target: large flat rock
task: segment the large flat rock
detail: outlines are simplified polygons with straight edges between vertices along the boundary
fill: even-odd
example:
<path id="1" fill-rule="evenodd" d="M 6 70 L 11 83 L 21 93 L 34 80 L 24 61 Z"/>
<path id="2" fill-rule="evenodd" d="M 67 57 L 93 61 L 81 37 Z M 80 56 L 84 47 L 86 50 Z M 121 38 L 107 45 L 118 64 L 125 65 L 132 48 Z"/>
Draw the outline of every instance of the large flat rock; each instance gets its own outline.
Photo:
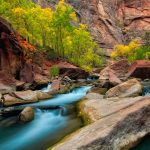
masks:
<path id="1" fill-rule="evenodd" d="M 150 97 L 140 97 L 133 99 L 131 98 L 127 100 L 127 99 L 122 100 L 118 101 L 117 99 L 116 103 L 112 101 L 105 102 L 101 102 L 104 100 L 92 100 L 87 104 L 92 106 L 99 115 L 100 113 L 102 118 L 91 124 L 81 129 L 68 138 L 66 138 L 64 142 L 57 145 L 57 146 L 53 147 L 54 150 L 75 150 L 79 149 L 86 150 L 119 150 L 125 147 L 126 149 L 127 150 L 134 146 L 136 142 L 147 134 L 150 133 L 150 121 L 149 117 L 150 113 Z M 105 105 L 108 104 L 108 106 Z"/>
<path id="2" fill-rule="evenodd" d="M 142 100 L 143 98 L 141 96 L 133 98 L 112 98 L 102 99 L 104 98 L 99 99 L 97 95 L 97 99 L 95 98 L 94 100 L 94 96 L 93 94 L 93 99 L 89 99 L 85 100 L 79 104 L 81 104 L 82 111 L 89 117 L 92 122 L 93 122 L 107 116 L 117 112 L 118 111 L 125 108 L 135 104 L 137 102 Z M 92 94 L 90 92 L 86 97 L 90 97 L 91 96 L 87 96 Z"/>

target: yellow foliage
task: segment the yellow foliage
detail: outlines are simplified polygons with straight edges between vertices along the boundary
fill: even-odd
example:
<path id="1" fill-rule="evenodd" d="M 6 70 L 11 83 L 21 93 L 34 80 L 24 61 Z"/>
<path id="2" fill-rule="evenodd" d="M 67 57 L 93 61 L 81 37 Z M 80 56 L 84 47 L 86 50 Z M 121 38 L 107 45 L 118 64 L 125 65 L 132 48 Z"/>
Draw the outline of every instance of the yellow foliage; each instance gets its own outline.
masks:
<path id="1" fill-rule="evenodd" d="M 73 21 L 77 21 L 77 18 L 75 12 L 72 12 L 70 15 L 70 17 Z"/>
<path id="2" fill-rule="evenodd" d="M 80 28 L 83 30 L 87 29 L 87 26 L 84 24 L 80 24 Z"/>
<path id="3" fill-rule="evenodd" d="M 59 4 L 55 7 L 57 8 L 61 8 L 62 13 L 63 12 L 66 11 L 66 8 L 64 0 L 61 0 L 57 3 Z"/>
<path id="4" fill-rule="evenodd" d="M 12 9 L 12 11 L 15 15 L 20 16 L 25 13 L 25 10 L 22 8 L 19 7 Z"/>
<path id="5" fill-rule="evenodd" d="M 146 55 L 146 59 L 149 60 L 150 58 L 150 52 L 147 52 Z"/>
<path id="6" fill-rule="evenodd" d="M 133 54 L 135 50 L 141 46 L 141 44 L 139 40 L 137 39 L 132 40 L 128 45 L 126 45 L 120 44 L 115 46 L 114 49 L 115 50 L 111 53 L 111 57 L 113 58 L 120 57 L 127 57 Z"/>

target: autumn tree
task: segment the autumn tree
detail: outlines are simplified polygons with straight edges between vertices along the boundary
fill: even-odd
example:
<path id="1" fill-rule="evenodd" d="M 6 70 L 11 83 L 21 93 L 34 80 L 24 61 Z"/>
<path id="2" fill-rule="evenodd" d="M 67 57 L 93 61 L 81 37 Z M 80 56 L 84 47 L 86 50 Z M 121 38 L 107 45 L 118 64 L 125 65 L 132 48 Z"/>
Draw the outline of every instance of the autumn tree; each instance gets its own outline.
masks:
<path id="1" fill-rule="evenodd" d="M 114 47 L 114 51 L 112 52 L 111 57 L 116 59 L 117 58 L 124 58 L 128 59 L 129 62 L 133 62 L 135 60 L 149 59 L 150 49 L 150 47 L 147 45 L 142 45 L 140 40 L 136 39 L 132 40 L 128 45 L 122 45 L 124 44 L 117 45 Z"/>
<path id="2" fill-rule="evenodd" d="M 0 0 L 0 15 L 10 21 L 17 32 L 23 36 L 29 42 L 41 48 L 42 49 L 46 49 L 49 54 L 55 53 L 57 56 L 72 62 L 89 71 L 93 67 L 97 66 L 101 64 L 101 58 L 95 53 L 95 49 L 97 49 L 97 45 L 92 39 L 90 34 L 87 30 L 86 25 L 79 23 L 74 10 L 71 6 L 65 3 L 64 0 L 60 0 L 56 6 L 54 12 L 49 8 L 42 8 L 39 5 L 35 4 L 30 0 Z"/>

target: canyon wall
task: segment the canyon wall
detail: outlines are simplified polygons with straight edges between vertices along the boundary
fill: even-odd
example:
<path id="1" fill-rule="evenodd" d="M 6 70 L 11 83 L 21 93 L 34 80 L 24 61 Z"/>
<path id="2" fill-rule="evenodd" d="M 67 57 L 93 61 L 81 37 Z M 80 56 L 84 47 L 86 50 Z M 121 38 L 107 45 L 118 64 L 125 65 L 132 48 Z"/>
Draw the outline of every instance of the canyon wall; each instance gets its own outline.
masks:
<path id="1" fill-rule="evenodd" d="M 23 53 L 21 45 L 19 44 L 15 34 L 14 34 L 13 30 L 11 26 L 7 21 L 0 17 L 0 71 L 6 71 L 6 72 L 11 74 L 15 76 L 16 78 L 18 70 L 22 67 L 23 59 Z"/>
<path id="2" fill-rule="evenodd" d="M 106 49 L 112 48 L 115 44 L 119 43 L 126 42 L 136 37 L 143 37 L 146 32 L 150 32 L 150 0 L 96 0 L 66 0 L 66 2 L 73 6 L 81 22 L 87 24 L 92 35 L 95 41 L 103 48 L 108 48 Z M 50 7 L 54 8 L 55 4 L 59 1 L 57 0 L 32 0 L 35 2 L 39 4 L 43 7 Z"/>

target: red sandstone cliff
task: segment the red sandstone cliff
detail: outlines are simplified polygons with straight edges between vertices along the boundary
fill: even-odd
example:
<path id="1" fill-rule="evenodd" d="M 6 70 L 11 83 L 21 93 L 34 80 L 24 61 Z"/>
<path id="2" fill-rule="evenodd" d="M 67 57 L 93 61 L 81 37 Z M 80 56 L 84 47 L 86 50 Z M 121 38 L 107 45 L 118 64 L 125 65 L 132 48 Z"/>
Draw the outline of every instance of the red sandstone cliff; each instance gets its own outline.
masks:
<path id="1" fill-rule="evenodd" d="M 66 0 L 66 3 L 67 2 L 73 6 L 81 22 L 88 24 L 90 32 L 92 33 L 93 37 L 101 46 L 101 47 L 112 48 L 113 45 L 137 37 L 144 37 L 142 36 L 146 33 L 144 32 L 150 32 L 150 0 Z M 57 0 L 52 0 L 49 2 L 45 0 L 32 0 L 37 3 L 44 7 L 48 6 L 53 7 L 59 1 Z"/>

